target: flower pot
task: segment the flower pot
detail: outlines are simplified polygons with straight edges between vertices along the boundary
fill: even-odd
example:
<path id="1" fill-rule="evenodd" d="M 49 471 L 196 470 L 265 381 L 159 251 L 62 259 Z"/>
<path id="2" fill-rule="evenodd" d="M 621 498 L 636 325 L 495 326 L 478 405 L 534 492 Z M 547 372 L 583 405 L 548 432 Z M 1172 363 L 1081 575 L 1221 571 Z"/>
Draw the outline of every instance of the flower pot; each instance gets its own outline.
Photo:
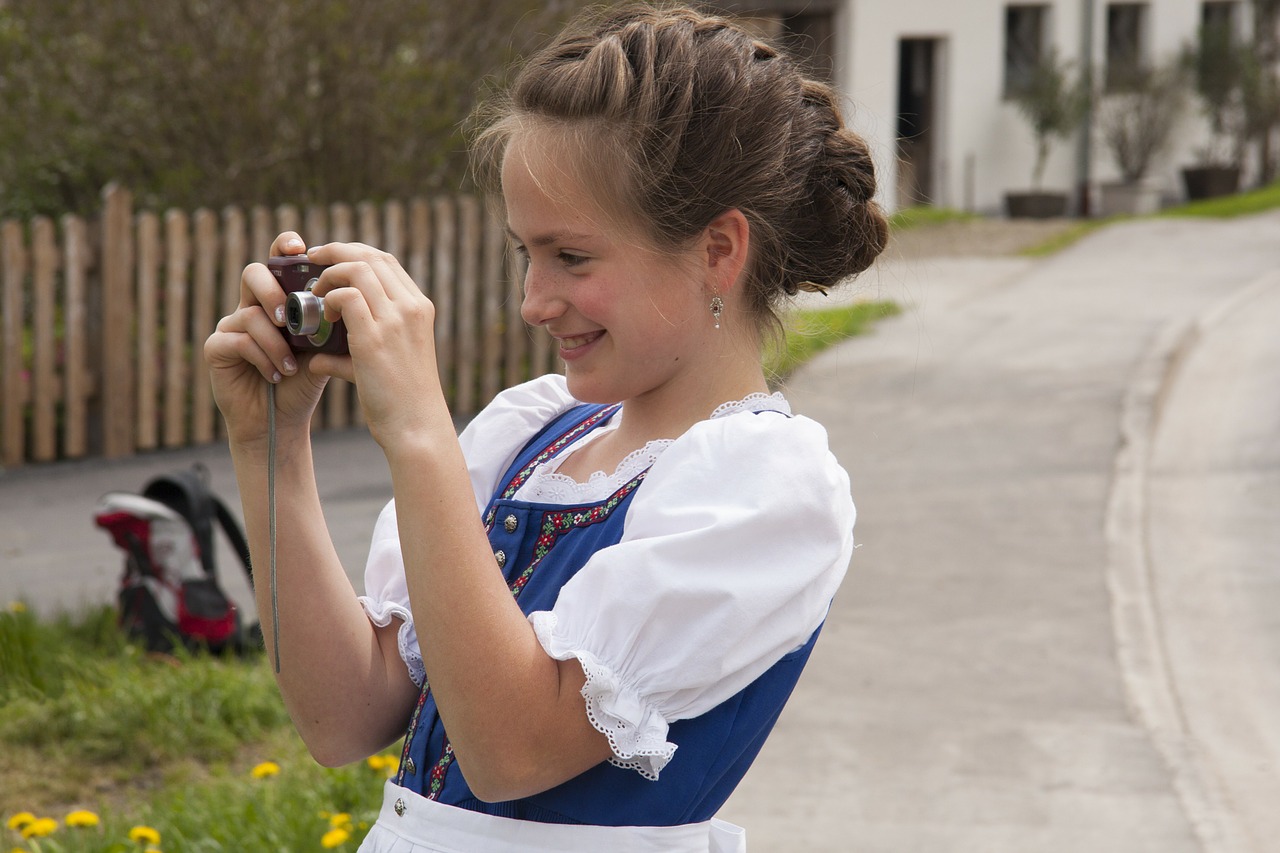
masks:
<path id="1" fill-rule="evenodd" d="M 1159 186 L 1140 181 L 1132 183 L 1104 183 L 1100 185 L 1099 209 L 1098 213 L 1102 216 L 1127 215 L 1144 215 L 1159 212 L 1161 199 Z"/>
<path id="2" fill-rule="evenodd" d="M 1240 168 L 1235 166 L 1224 166 L 1210 165 L 1184 168 L 1182 174 L 1188 200 L 1197 200 L 1234 194 L 1239 190 Z"/>
<path id="3" fill-rule="evenodd" d="M 1026 192 L 1022 193 L 1005 193 L 1006 210 L 1010 218 L 1025 218 L 1042 219 L 1063 217 L 1066 212 L 1068 198 L 1065 193 L 1047 192 Z"/>

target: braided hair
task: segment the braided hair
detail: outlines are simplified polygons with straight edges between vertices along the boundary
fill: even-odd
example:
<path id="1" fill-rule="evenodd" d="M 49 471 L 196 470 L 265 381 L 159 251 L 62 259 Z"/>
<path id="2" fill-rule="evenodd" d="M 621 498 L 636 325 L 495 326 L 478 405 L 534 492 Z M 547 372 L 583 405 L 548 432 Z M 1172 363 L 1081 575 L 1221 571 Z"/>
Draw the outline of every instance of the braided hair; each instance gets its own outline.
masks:
<path id="1" fill-rule="evenodd" d="M 509 141 L 530 128 L 554 128 L 558 156 L 572 159 L 584 181 L 623 216 L 637 223 L 657 248 L 681 249 L 724 211 L 737 207 L 750 223 L 752 250 L 744 278 L 746 304 L 761 321 L 775 320 L 778 303 L 802 289 L 826 290 L 866 269 L 887 244 L 887 221 L 875 201 L 876 175 L 867 142 L 844 125 L 837 94 L 828 84 L 806 78 L 794 59 L 724 18 L 683 8 L 630 5 L 580 17 L 524 64 L 504 101 L 488 107 L 495 112 L 479 132 L 473 151 L 480 181 L 493 188 Z"/>

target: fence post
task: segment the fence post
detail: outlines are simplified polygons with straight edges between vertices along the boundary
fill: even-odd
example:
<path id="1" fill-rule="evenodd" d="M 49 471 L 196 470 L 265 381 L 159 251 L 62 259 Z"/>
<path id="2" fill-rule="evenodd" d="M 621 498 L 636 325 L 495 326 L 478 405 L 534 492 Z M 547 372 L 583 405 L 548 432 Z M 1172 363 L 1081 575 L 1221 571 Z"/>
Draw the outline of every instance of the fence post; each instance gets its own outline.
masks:
<path id="1" fill-rule="evenodd" d="M 479 203 L 476 197 L 468 195 L 458 198 L 459 258 L 457 280 L 457 294 L 454 313 L 457 339 L 455 408 L 458 413 L 468 415 L 475 413 L 477 362 L 479 358 L 478 295 L 483 224 Z"/>
<path id="2" fill-rule="evenodd" d="M 88 453 L 87 430 L 87 401 L 92 391 L 88 376 L 86 336 L 87 310 L 87 272 L 90 261 L 90 251 L 87 228 L 84 220 L 76 216 L 68 215 L 62 218 L 64 283 L 64 435 L 63 452 L 68 459 L 82 457 Z"/>
<path id="3" fill-rule="evenodd" d="M 216 323 L 218 230 L 217 216 L 208 208 L 200 208 L 195 215 L 195 252 L 191 318 L 190 376 L 191 380 L 191 438 L 194 443 L 205 444 L 213 441 L 215 416 L 209 370 L 203 354 L 204 342 L 213 331 Z"/>
<path id="4" fill-rule="evenodd" d="M 507 243 L 503 224 L 492 208 L 486 204 L 483 220 L 484 224 L 481 281 L 483 289 L 480 317 L 482 339 L 478 409 L 489 403 L 501 389 L 501 358 L 503 334 L 503 305 L 507 296 L 508 284 L 503 262 Z"/>
<path id="5" fill-rule="evenodd" d="M 30 397 L 32 405 L 32 459 L 41 462 L 53 461 L 57 455 L 56 403 L 62 392 L 57 371 L 57 345 L 55 321 L 55 285 L 58 263 L 54 222 L 47 217 L 41 216 L 32 221 L 33 288 L 34 310 L 33 314 L 34 356 Z"/>
<path id="6" fill-rule="evenodd" d="M 454 299 L 454 284 L 457 244 L 454 200 L 443 196 L 435 199 L 432 204 L 432 212 L 434 240 L 433 247 L 433 271 L 431 284 L 428 294 L 435 307 L 435 328 L 436 354 L 441 385 L 451 409 L 456 398 L 454 390 L 454 340 L 453 323 L 455 306 Z"/>
<path id="7" fill-rule="evenodd" d="M 132 351 L 135 304 L 133 289 L 132 199 L 130 191 L 112 183 L 104 190 L 102 295 L 101 300 L 101 356 L 96 361 L 98 373 L 96 385 L 100 402 L 104 455 L 107 459 L 131 455 L 135 449 L 133 423 L 136 388 Z"/>
<path id="8" fill-rule="evenodd" d="M 22 224 L 14 220 L 6 220 L 0 226 L 0 297 L 0 338 L 3 342 L 3 350 L 0 354 L 0 402 L 3 412 L 3 445 L 0 449 L 0 461 L 6 466 L 19 466 L 25 458 L 25 431 L 23 382 L 24 286 L 27 267 Z"/>
<path id="9" fill-rule="evenodd" d="M 162 248 L 159 219 L 154 212 L 144 211 L 136 216 L 137 250 L 135 297 L 137 301 L 136 366 L 137 389 L 135 442 L 136 450 L 153 450 L 159 445 L 159 431 L 158 396 L 162 388 L 159 379 L 160 354 L 158 348 L 161 256 Z"/>
<path id="10" fill-rule="evenodd" d="M 182 447 L 186 442 L 186 416 L 188 409 L 187 347 L 189 322 L 188 306 L 190 293 L 190 237 L 189 218 L 184 211 L 170 209 L 165 215 L 166 271 L 165 301 L 164 412 L 164 445 L 169 448 Z"/>

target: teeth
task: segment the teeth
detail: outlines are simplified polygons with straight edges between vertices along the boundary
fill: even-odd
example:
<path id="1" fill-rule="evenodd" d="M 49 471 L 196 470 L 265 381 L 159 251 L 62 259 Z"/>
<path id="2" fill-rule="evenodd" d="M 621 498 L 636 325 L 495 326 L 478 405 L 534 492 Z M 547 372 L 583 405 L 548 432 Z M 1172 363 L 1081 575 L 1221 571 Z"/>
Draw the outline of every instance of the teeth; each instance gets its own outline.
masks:
<path id="1" fill-rule="evenodd" d="M 581 336 L 561 338 L 561 346 L 565 349 L 574 349 L 587 344 L 599 337 L 600 332 L 590 334 Z"/>

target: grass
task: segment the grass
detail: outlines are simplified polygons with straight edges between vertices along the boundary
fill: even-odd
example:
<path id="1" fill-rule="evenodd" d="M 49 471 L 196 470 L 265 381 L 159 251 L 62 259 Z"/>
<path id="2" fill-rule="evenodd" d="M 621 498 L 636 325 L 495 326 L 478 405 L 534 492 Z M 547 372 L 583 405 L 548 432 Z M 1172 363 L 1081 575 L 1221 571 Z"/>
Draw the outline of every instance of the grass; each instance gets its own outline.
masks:
<path id="1" fill-rule="evenodd" d="M 325 836 L 335 849 L 354 849 L 375 817 L 381 798 L 381 782 L 396 759 L 386 756 L 335 770 L 315 765 L 291 727 L 265 657 L 228 658 L 196 654 L 162 657 L 146 655 L 121 637 L 111 608 L 95 610 L 75 620 L 65 617 L 42 623 L 22 606 L 13 605 L 0 615 L 0 821 L 0 849 L 45 853 L 117 853 L 144 849 L 128 837 L 134 826 L 151 827 L 162 839 L 150 848 L 163 851 L 322 850 Z M 72 827 L 85 811 L 93 826 Z M 47 829 L 51 835 L 24 837 Z"/>
<path id="2" fill-rule="evenodd" d="M 1163 211 L 1158 215 L 1164 217 L 1188 217 L 1231 218 L 1263 212 L 1280 207 L 1280 180 L 1266 186 L 1249 191 L 1232 195 L 1186 203 Z"/>
<path id="3" fill-rule="evenodd" d="M 908 230 L 917 227 L 941 224 L 951 222 L 974 220 L 980 218 L 978 214 L 947 208 L 928 206 L 916 206 L 902 209 L 892 214 L 889 218 L 889 223 L 891 230 L 896 231 Z"/>
<path id="4" fill-rule="evenodd" d="M 900 313 L 900 309 L 894 302 L 861 302 L 821 309 L 795 311 L 784 320 L 785 338 L 779 345 L 773 347 L 766 359 L 766 374 L 780 381 L 793 373 L 796 368 L 836 342 L 863 333 L 874 321 Z"/>

